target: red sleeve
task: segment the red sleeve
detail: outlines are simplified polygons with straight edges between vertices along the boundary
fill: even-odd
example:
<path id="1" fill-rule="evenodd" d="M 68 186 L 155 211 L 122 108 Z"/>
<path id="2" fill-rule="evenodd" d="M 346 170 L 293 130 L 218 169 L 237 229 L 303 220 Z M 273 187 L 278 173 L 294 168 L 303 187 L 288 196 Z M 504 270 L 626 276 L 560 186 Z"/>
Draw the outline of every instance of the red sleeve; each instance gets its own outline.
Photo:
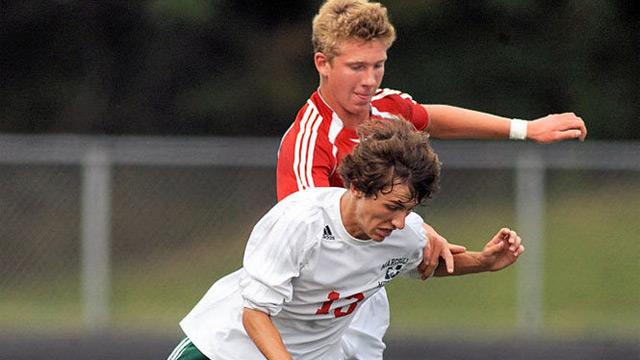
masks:
<path id="1" fill-rule="evenodd" d="M 413 100 L 410 95 L 398 92 L 394 90 L 384 89 L 380 98 L 375 100 L 374 105 L 378 111 L 391 114 L 395 116 L 400 116 L 413 123 L 417 130 L 423 130 L 427 128 L 429 121 L 429 115 L 425 107 Z"/>
<path id="2" fill-rule="evenodd" d="M 418 130 L 424 130 L 428 127 L 429 121 L 429 115 L 425 107 L 420 104 L 414 102 L 411 106 L 411 114 L 410 120 Z"/>
<path id="3" fill-rule="evenodd" d="M 318 116 L 308 119 L 304 117 L 306 107 L 302 108 L 296 120 L 285 134 L 282 139 L 278 153 L 277 170 L 277 194 L 278 202 L 290 194 L 303 189 L 314 187 L 330 187 L 329 178 L 334 166 L 334 159 L 332 155 L 332 146 L 321 126 L 322 118 Z"/>

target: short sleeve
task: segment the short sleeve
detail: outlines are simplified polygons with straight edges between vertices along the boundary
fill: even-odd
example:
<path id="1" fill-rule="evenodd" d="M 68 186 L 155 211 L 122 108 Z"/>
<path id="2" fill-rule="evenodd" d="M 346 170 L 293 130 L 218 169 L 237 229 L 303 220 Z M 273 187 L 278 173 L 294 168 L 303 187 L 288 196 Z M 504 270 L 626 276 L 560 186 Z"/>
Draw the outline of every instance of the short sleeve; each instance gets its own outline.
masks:
<path id="1" fill-rule="evenodd" d="M 253 229 L 246 247 L 243 262 L 245 275 L 240 283 L 241 291 L 245 306 L 262 311 L 270 315 L 276 315 L 282 308 L 283 304 L 291 300 L 293 293 L 292 280 L 300 274 L 300 270 L 306 262 L 315 243 L 309 232 L 309 222 L 313 220 L 313 216 L 296 212 L 287 201 L 279 204 L 263 217 Z"/>
<path id="2" fill-rule="evenodd" d="M 416 269 L 423 259 L 423 252 L 425 247 L 428 246 L 427 235 L 423 225 L 424 223 L 423 219 L 416 213 L 412 212 L 406 217 L 406 224 L 408 236 L 411 236 L 415 247 L 412 251 L 412 256 L 408 264 L 403 269 L 404 272 L 418 271 Z"/>
<path id="3" fill-rule="evenodd" d="M 372 105 L 375 110 L 373 114 L 384 118 L 390 116 L 397 117 L 399 116 L 410 122 L 419 130 L 425 130 L 429 122 L 429 115 L 425 107 L 418 103 L 408 94 L 396 90 L 388 89 L 381 89 L 372 101 Z"/>

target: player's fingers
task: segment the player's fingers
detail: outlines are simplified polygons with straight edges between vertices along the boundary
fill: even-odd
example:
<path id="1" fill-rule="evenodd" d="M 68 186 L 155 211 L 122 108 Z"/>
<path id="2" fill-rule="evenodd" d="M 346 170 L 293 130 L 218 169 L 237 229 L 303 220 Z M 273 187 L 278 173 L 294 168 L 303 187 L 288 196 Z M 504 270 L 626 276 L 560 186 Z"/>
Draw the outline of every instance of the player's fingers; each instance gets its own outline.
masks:
<path id="1" fill-rule="evenodd" d="M 508 237 L 509 249 L 510 251 L 514 251 L 519 247 L 520 243 L 519 237 L 515 231 L 510 231 L 509 238 Z"/>
<path id="2" fill-rule="evenodd" d="M 442 241 L 437 242 L 439 243 L 434 243 L 433 249 L 432 250 L 428 257 L 429 261 L 429 265 L 431 265 L 437 262 L 440 254 L 443 250 L 446 247 Z"/>
<path id="3" fill-rule="evenodd" d="M 566 113 L 557 115 L 562 119 L 559 123 L 560 127 L 558 130 L 560 131 L 558 140 L 572 139 L 576 138 L 582 141 L 586 138 L 587 132 L 586 126 L 582 118 L 577 116 L 573 113 Z"/>
<path id="4" fill-rule="evenodd" d="M 425 268 L 425 272 L 424 270 L 423 275 L 425 278 L 431 275 L 437 266 L 438 264 L 438 254 L 434 251 L 429 259 Z"/>
<path id="5" fill-rule="evenodd" d="M 508 244 L 504 241 L 500 241 L 495 243 L 490 243 L 485 247 L 484 251 L 490 255 L 494 255 L 497 253 L 502 251 L 507 245 Z"/>
<path id="6" fill-rule="evenodd" d="M 576 116 L 576 125 L 573 127 L 579 131 L 579 136 L 577 137 L 580 141 L 584 141 L 587 135 L 587 129 L 583 119 L 579 117 Z"/>
<path id="7" fill-rule="evenodd" d="M 424 262 L 424 258 L 420 263 L 417 268 L 419 272 L 423 272 L 424 268 L 426 267 L 426 263 Z"/>
<path id="8" fill-rule="evenodd" d="M 423 261 L 418 268 L 419 273 L 422 280 L 426 280 L 427 279 L 434 273 L 435 267 L 433 266 L 428 266 L 427 262 Z"/>
<path id="9" fill-rule="evenodd" d="M 449 244 L 448 247 L 452 254 L 458 254 L 466 252 L 466 247 L 464 246 L 453 244 Z"/>
<path id="10" fill-rule="evenodd" d="M 454 260 L 453 255 L 449 249 L 449 248 L 445 247 L 441 253 L 440 256 L 444 259 L 446 268 L 448 273 L 450 273 L 450 274 L 454 272 Z"/>
<path id="11" fill-rule="evenodd" d="M 554 134 L 554 141 L 560 141 L 574 139 L 578 139 L 583 141 L 586 136 L 586 133 L 584 133 L 580 130 L 572 129 L 569 130 L 559 131 Z"/>
<path id="12" fill-rule="evenodd" d="M 517 250 L 517 251 L 513 254 L 517 257 L 521 255 L 523 253 L 525 249 L 523 245 L 520 245 Z"/>
<path id="13" fill-rule="evenodd" d="M 433 272 L 434 271 L 437 264 L 434 266 L 435 265 L 430 265 L 425 263 L 425 265 L 422 271 L 421 272 L 421 278 L 424 280 L 428 278 Z"/>
<path id="14" fill-rule="evenodd" d="M 552 143 L 566 140 L 575 139 L 582 141 L 586 138 L 587 130 L 583 120 L 573 113 L 563 113 L 561 114 L 553 114 L 537 120 L 532 121 L 531 125 L 535 125 L 535 131 L 532 131 L 531 138 L 537 142 L 542 143 Z"/>
<path id="15" fill-rule="evenodd" d="M 580 128 L 584 126 L 584 121 L 578 116 L 574 113 L 570 112 L 568 113 L 554 114 L 549 116 L 556 130 L 567 130 L 573 128 Z"/>
<path id="16" fill-rule="evenodd" d="M 432 256 L 433 250 L 433 244 L 428 244 L 430 245 L 425 246 L 423 250 L 423 260 L 422 262 L 424 263 L 425 267 L 429 264 L 428 263 Z"/>
<path id="17" fill-rule="evenodd" d="M 488 244 L 488 245 L 492 245 L 497 244 L 508 239 L 510 235 L 510 229 L 506 228 L 501 228 L 498 232 L 491 240 Z"/>
<path id="18" fill-rule="evenodd" d="M 581 134 L 579 138 L 580 141 L 584 141 L 586 138 L 588 132 L 584 123 L 581 129 L 580 128 Z"/>
<path id="19" fill-rule="evenodd" d="M 421 278 L 424 280 L 430 276 L 434 271 L 438 261 L 437 256 L 437 251 L 431 249 L 431 246 L 427 246 L 424 250 L 423 255 L 423 259 L 419 266 L 418 265 L 418 270 L 421 274 Z"/>
<path id="20" fill-rule="evenodd" d="M 428 279 L 433 273 L 435 269 L 435 266 L 430 266 L 423 260 L 417 268 L 420 274 L 421 279 L 424 280 Z"/>
<path id="21" fill-rule="evenodd" d="M 513 243 L 511 245 L 514 249 L 519 247 L 521 245 L 522 241 L 521 237 L 515 233 L 513 239 Z"/>
<path id="22" fill-rule="evenodd" d="M 423 276 L 423 280 L 424 278 L 424 274 L 426 270 L 427 266 L 423 259 L 419 265 L 418 265 L 417 269 L 419 273 Z"/>

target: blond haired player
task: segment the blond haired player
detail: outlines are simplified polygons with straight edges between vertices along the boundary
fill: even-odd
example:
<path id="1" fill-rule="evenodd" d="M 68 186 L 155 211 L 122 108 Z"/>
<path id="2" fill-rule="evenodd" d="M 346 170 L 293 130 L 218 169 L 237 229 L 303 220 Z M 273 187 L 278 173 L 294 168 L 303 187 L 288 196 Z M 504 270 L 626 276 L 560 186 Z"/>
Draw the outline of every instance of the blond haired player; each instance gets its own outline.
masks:
<path id="1" fill-rule="evenodd" d="M 310 188 L 343 185 L 337 170 L 343 157 L 350 153 L 357 142 L 356 128 L 367 119 L 399 116 L 414 124 L 417 129 L 427 132 L 434 137 L 446 139 L 499 139 L 528 140 L 547 143 L 570 139 L 584 140 L 587 134 L 584 122 L 573 113 L 556 114 L 529 121 L 508 118 L 447 105 L 427 105 L 418 103 L 409 95 L 400 91 L 381 88 L 388 48 L 392 45 L 396 37 L 395 29 L 388 19 L 386 10 L 381 4 L 360 0 L 330 0 L 323 4 L 313 21 L 314 63 L 320 78 L 320 86 L 299 111 L 294 122 L 282 138 L 277 167 L 277 193 L 280 200 L 297 191 Z M 348 359 L 355 349 L 367 349 L 368 354 L 360 353 L 358 359 L 381 359 L 384 346 L 382 339 L 389 322 L 388 300 L 383 289 L 359 314 L 345 335 L 345 352 Z M 453 269 L 453 258 L 446 241 L 430 226 L 424 225 L 431 243 L 425 248 L 424 261 L 420 267 L 424 277 L 429 275 L 438 263 L 439 256 L 444 259 L 449 270 Z M 454 252 L 464 250 L 454 246 Z"/>
<path id="2" fill-rule="evenodd" d="M 362 130 L 359 146 L 344 159 L 339 171 L 347 188 L 315 188 L 293 194 L 277 204 L 254 227 L 247 244 L 241 269 L 218 280 L 180 324 L 187 337 L 170 355 L 169 360 L 337 359 L 342 358 L 342 337 L 355 315 L 388 283 L 400 274 L 415 270 L 421 260 L 426 242 L 422 218 L 410 211 L 437 189 L 440 167 L 437 157 L 430 147 L 425 134 L 415 131 L 409 123 L 399 120 L 368 122 Z M 484 271 L 495 271 L 511 265 L 524 250 L 516 233 L 502 228 L 487 244 L 481 252 L 468 252 L 456 255 L 456 274 Z M 449 275 L 441 266 L 435 275 Z"/>

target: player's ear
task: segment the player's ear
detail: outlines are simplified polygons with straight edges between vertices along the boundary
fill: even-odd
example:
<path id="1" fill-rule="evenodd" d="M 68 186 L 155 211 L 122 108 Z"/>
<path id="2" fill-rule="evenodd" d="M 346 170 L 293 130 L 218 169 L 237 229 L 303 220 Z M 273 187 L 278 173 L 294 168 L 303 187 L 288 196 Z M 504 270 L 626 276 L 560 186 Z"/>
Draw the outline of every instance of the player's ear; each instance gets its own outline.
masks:
<path id="1" fill-rule="evenodd" d="M 325 54 L 321 52 L 316 52 L 314 55 L 314 63 L 317 70 L 320 75 L 324 77 L 328 76 L 330 68 L 330 61 L 326 54 Z"/>
<path id="2" fill-rule="evenodd" d="M 360 190 L 358 190 L 352 183 L 349 187 L 349 191 L 354 198 L 359 199 L 364 197 L 364 193 Z"/>

